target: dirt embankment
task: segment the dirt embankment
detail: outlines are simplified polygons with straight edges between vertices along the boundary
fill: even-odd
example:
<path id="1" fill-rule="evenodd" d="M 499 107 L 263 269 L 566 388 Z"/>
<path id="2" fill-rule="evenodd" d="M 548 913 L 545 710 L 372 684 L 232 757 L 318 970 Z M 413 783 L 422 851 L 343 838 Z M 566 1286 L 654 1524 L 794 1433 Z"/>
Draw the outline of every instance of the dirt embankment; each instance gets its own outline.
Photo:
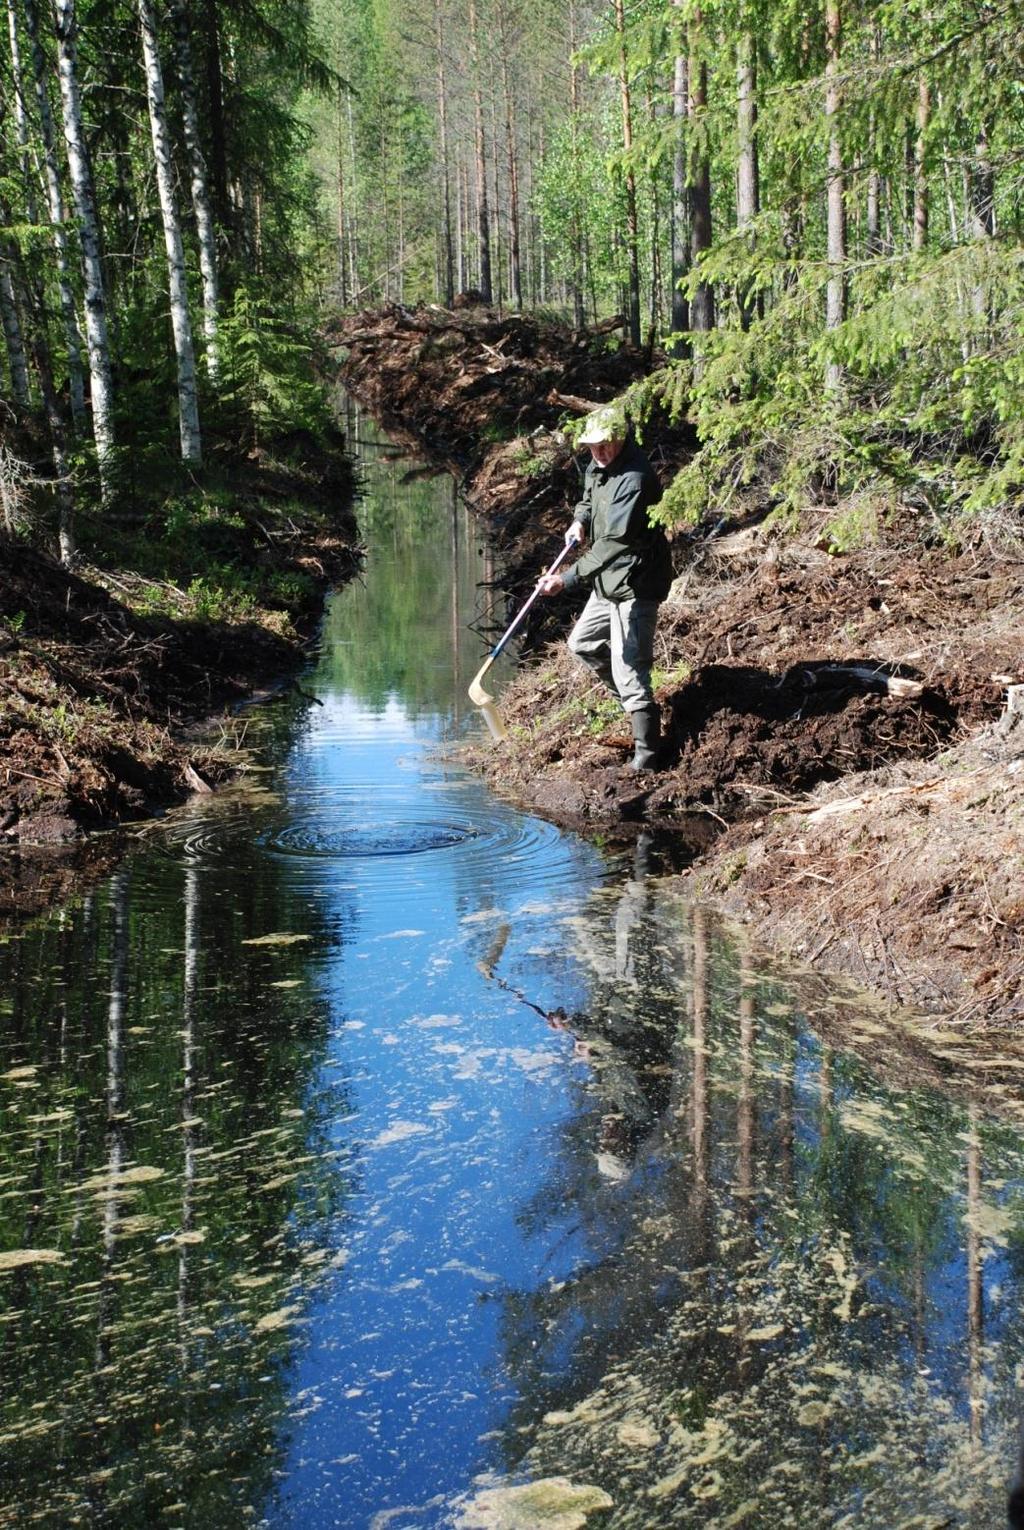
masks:
<path id="1" fill-rule="evenodd" d="M 981 543 L 967 551 L 929 546 L 904 522 L 883 546 L 837 556 L 821 549 L 825 509 L 808 513 L 798 535 L 775 533 L 758 516 L 675 539 L 677 581 L 660 619 L 656 679 L 666 741 L 665 770 L 637 777 L 626 768 L 631 744 L 619 710 L 550 638 L 569 629 L 576 607 L 568 600 L 543 603 L 543 620 L 530 636 L 535 654 L 500 700 L 511 738 L 500 750 L 482 746 L 472 756 L 495 788 L 562 823 L 598 830 L 641 822 L 675 828 L 700 852 L 689 878 L 702 895 L 751 920 L 763 936 L 815 965 L 849 972 L 898 1002 L 955 1012 L 966 1022 L 1020 1023 L 1024 1012 L 1024 727 L 1000 722 L 1009 684 L 1024 681 L 1019 634 L 1024 616 L 1024 561 Z M 649 360 L 626 346 L 609 352 L 607 336 L 583 336 L 489 314 L 389 311 L 340 323 L 333 332 L 345 380 L 374 413 L 460 472 L 469 502 L 495 525 L 508 562 L 504 583 L 514 605 L 556 548 L 579 477 L 557 428 L 565 414 L 611 397 L 645 373 Z M 644 442 L 666 482 L 687 447 L 687 434 L 655 420 Z"/>
<path id="2" fill-rule="evenodd" d="M 114 856 L 111 847 L 82 843 L 86 831 L 138 817 L 222 782 L 238 764 L 229 728 L 220 747 L 189 731 L 212 714 L 237 703 L 297 667 L 318 621 L 324 588 L 351 576 L 359 561 L 356 525 L 347 503 L 352 477 L 345 461 L 333 457 L 304 518 L 296 503 L 301 487 L 294 474 L 267 474 L 270 494 L 287 494 L 288 513 L 276 518 L 259 495 L 255 467 L 231 508 L 230 522 L 215 534 L 231 537 L 236 572 L 259 570 L 267 589 L 281 594 L 269 607 L 255 601 L 200 617 L 194 596 L 173 583 L 124 570 L 85 566 L 72 573 L 21 538 L 0 537 L 0 915 L 33 911 L 65 892 L 83 865 L 102 870 Z"/>

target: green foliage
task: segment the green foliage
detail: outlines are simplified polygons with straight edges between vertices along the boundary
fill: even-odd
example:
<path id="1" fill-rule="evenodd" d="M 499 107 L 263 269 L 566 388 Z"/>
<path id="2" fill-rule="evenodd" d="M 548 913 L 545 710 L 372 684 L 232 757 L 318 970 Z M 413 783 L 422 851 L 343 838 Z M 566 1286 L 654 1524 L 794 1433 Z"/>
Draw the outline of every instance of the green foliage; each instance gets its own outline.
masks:
<path id="1" fill-rule="evenodd" d="M 511 458 L 511 464 L 517 476 L 529 480 L 543 476 L 550 471 L 551 462 L 549 455 L 535 452 L 529 440 L 523 438 L 516 446 Z"/>
<path id="2" fill-rule="evenodd" d="M 668 670 L 664 670 L 657 666 L 652 667 L 651 680 L 652 687 L 656 692 L 663 690 L 671 691 L 681 688 L 692 676 L 692 667 L 687 661 L 681 661 Z"/>
<path id="3" fill-rule="evenodd" d="M 256 602 L 243 577 L 230 567 L 220 567 L 214 575 L 198 577 L 192 580 L 187 591 L 193 614 L 198 620 L 223 621 L 229 622 L 250 619 L 255 612 Z"/>
<path id="4" fill-rule="evenodd" d="M 771 302 L 746 331 L 737 326 L 700 337 L 700 364 L 678 363 L 647 380 L 627 400 L 641 416 L 657 401 L 677 417 L 686 397 L 701 447 L 671 485 L 659 510 L 666 524 L 691 524 L 705 515 L 728 513 L 752 486 L 775 502 L 779 516 L 796 515 L 824 491 L 830 499 L 881 493 L 923 506 L 942 522 L 1017 499 L 1024 476 L 1024 264 L 1017 248 L 967 246 L 928 257 L 887 258 L 865 265 L 855 275 L 856 302 L 844 324 L 826 337 L 821 330 L 823 271 L 817 267 L 794 267 L 762 247 L 740 261 L 735 243 L 712 250 L 704 266 L 719 284 L 749 282 L 751 290 L 771 295 Z M 836 548 L 855 545 L 878 529 L 863 497 L 833 529 Z M 824 364 L 831 358 L 842 363 L 843 389 L 833 397 L 824 390 Z"/>
<path id="5" fill-rule="evenodd" d="M 223 375 L 219 403 L 225 427 L 257 446 L 270 436 L 298 429 L 321 430 L 329 421 L 323 389 L 311 371 L 311 344 L 280 318 L 268 300 L 241 283 L 237 288 L 231 310 L 223 317 L 220 333 Z"/>

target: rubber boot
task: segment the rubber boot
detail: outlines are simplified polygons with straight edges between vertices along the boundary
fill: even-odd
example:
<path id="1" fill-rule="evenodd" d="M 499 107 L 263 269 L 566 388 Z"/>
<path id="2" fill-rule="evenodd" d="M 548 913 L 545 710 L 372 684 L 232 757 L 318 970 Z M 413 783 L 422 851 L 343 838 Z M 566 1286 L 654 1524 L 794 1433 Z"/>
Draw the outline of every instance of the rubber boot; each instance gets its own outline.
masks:
<path id="1" fill-rule="evenodd" d="M 660 742 L 660 711 L 656 703 L 630 713 L 630 719 L 635 745 L 631 767 L 634 771 L 653 770 L 658 769 L 658 757 Z"/>

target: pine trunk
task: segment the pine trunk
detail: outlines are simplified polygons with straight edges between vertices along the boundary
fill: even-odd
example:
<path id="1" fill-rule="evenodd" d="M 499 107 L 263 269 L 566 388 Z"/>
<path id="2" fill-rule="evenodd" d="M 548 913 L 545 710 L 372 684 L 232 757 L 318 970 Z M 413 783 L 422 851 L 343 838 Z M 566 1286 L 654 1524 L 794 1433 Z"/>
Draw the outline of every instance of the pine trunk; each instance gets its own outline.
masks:
<path id="1" fill-rule="evenodd" d="M 523 306 L 520 236 L 519 175 L 514 126 L 514 109 L 508 69 L 508 47 L 505 35 L 505 17 L 502 11 L 502 78 L 505 112 L 505 125 L 509 198 L 509 253 L 510 291 L 512 307 L 518 312 Z"/>
<path id="2" fill-rule="evenodd" d="M 343 309 L 347 306 L 348 294 L 346 248 L 346 229 L 347 201 L 345 160 L 344 127 L 340 101 L 338 111 L 336 153 L 337 219 L 337 265 L 339 302 Z"/>
<path id="3" fill-rule="evenodd" d="M 488 55 L 488 81 L 487 98 L 490 104 L 492 191 L 491 195 L 492 279 L 494 301 L 500 314 L 503 305 L 506 287 L 505 255 L 501 214 L 499 137 L 497 111 L 497 94 L 494 71 L 493 53 Z"/>
<path id="4" fill-rule="evenodd" d="M 846 318 L 846 255 L 845 190 L 839 117 L 842 101 L 840 78 L 841 42 L 841 14 L 838 0 L 826 0 L 826 82 L 825 113 L 828 138 L 827 216 L 827 258 L 829 271 L 826 298 L 826 328 L 830 331 L 840 328 Z M 829 360 L 825 369 L 825 387 L 828 392 L 838 391 L 842 380 L 839 363 Z"/>
<path id="5" fill-rule="evenodd" d="M 348 220 L 349 289 L 354 303 L 359 292 L 359 251 L 357 221 L 356 166 L 354 120 L 351 94 L 349 92 L 346 105 L 348 152 L 349 178 L 351 211 Z"/>
<path id="6" fill-rule="evenodd" d="M 192 50 L 190 18 L 186 0 L 172 0 L 170 12 L 174 30 L 176 66 L 185 142 L 189 166 L 192 204 L 196 227 L 202 290 L 206 370 L 211 382 L 216 383 L 219 373 L 218 335 L 219 315 L 219 278 L 215 226 L 205 158 L 202 145 Z"/>
<path id="7" fill-rule="evenodd" d="M 16 296 L 10 248 L 5 240 L 0 249 L 0 319 L 3 327 L 8 357 L 12 396 L 16 404 L 27 411 L 31 405 L 28 364 L 20 315 Z"/>
<path id="8" fill-rule="evenodd" d="M 694 13 L 690 30 L 690 57 L 688 67 L 688 113 L 690 128 L 688 186 L 691 227 L 691 264 L 696 265 L 700 257 L 712 245 L 712 222 L 710 157 L 706 136 L 707 90 L 707 65 L 703 55 L 703 15 L 699 7 Z M 709 282 L 700 281 L 690 304 L 691 329 L 696 332 L 710 332 L 715 326 L 714 292 Z"/>
<path id="9" fill-rule="evenodd" d="M 492 300 L 492 279 L 486 153 L 479 57 L 477 14 L 475 0 L 470 0 L 468 7 L 474 115 L 477 207 L 477 219 L 480 289 L 484 303 L 490 304 Z"/>
<path id="10" fill-rule="evenodd" d="M 619 75 L 623 149 L 627 162 L 625 178 L 626 210 L 626 247 L 628 274 L 627 305 L 628 329 L 631 342 L 638 348 L 642 342 L 637 199 L 635 172 L 629 160 L 633 146 L 631 101 L 625 31 L 624 0 L 614 0 L 615 27 L 619 44 Z"/>
<path id="11" fill-rule="evenodd" d="M 85 289 L 85 321 L 94 439 L 96 447 L 102 499 L 110 499 L 115 437 L 113 417 L 113 389 L 108 332 L 106 294 L 101 255 L 101 240 L 93 180 L 84 131 L 77 57 L 75 0 L 56 0 L 54 13 L 63 122 L 68 158 L 68 165 L 79 230 Z"/>
<path id="12" fill-rule="evenodd" d="M 576 330 L 582 330 L 586 321 L 584 296 L 585 272 L 583 230 L 578 196 L 574 192 L 571 224 L 572 262 L 571 292 Z M 569 0 L 569 85 L 570 95 L 572 164 L 575 172 L 579 157 L 579 131 L 580 89 L 579 72 L 575 59 L 578 44 L 577 31 L 577 16 L 575 0 Z"/>
<path id="13" fill-rule="evenodd" d="M 689 254 L 691 237 L 687 163 L 688 79 L 688 60 L 680 47 L 675 57 L 674 65 L 672 103 L 674 126 L 672 228 L 672 300 L 671 325 L 674 333 L 684 335 L 690 328 L 690 307 L 688 298 L 682 288 L 690 268 Z M 687 354 L 688 343 L 680 339 L 673 345 L 673 354 L 678 357 Z M 674 5 L 681 9 L 685 0 L 673 0 Z"/>
<path id="14" fill-rule="evenodd" d="M 226 128 L 223 95 L 223 79 L 221 59 L 221 42 L 217 0 L 203 0 L 203 30 L 205 41 L 206 94 L 208 105 L 210 145 L 210 162 L 213 199 L 221 229 L 228 229 L 231 216 L 231 205 L 228 182 Z"/>
<path id="15" fill-rule="evenodd" d="M 155 15 L 151 0 L 137 0 L 146 80 L 148 107 L 167 262 L 171 320 L 176 355 L 181 453 L 183 461 L 198 466 L 202 456 L 193 342 L 188 303 L 184 249 L 174 197 L 171 145 L 167 121 Z"/>
<path id="16" fill-rule="evenodd" d="M 43 297 L 40 290 L 33 299 L 33 323 L 31 327 L 31 348 L 50 435 L 58 510 L 58 544 L 60 561 L 67 568 L 73 564 L 76 552 L 75 529 L 75 508 L 72 473 L 68 451 L 67 433 L 54 381 L 50 352 L 46 337 Z"/>
<path id="17" fill-rule="evenodd" d="M 446 306 L 451 306 L 454 295 L 454 271 L 450 157 L 448 125 L 448 95 L 445 62 L 442 0 L 435 0 L 435 42 L 437 61 L 437 86 L 439 141 L 443 187 L 442 210 L 442 279 L 441 288 Z"/>

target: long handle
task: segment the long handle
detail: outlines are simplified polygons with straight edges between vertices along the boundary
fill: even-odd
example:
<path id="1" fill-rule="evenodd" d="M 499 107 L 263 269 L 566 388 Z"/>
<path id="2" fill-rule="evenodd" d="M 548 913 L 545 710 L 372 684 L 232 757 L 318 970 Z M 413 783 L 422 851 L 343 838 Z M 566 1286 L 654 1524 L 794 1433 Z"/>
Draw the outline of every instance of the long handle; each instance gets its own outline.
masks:
<path id="1" fill-rule="evenodd" d="M 555 572 L 568 553 L 576 544 L 576 539 L 572 538 L 563 548 L 537 584 L 532 594 L 527 600 L 508 628 L 491 651 L 490 660 L 495 659 L 522 621 L 539 595 L 542 580 Z"/>

